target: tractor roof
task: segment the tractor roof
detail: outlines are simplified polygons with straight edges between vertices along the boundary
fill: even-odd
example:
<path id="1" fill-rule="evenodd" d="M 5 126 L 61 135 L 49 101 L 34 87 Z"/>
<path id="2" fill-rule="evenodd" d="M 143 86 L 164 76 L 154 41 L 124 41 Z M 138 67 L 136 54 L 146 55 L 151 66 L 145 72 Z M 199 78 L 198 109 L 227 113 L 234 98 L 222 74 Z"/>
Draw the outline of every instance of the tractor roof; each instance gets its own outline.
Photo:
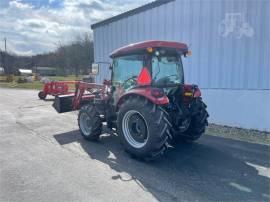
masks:
<path id="1" fill-rule="evenodd" d="M 188 51 L 188 47 L 186 44 L 178 42 L 164 41 L 156 41 L 152 40 L 154 41 L 145 41 L 132 44 L 117 49 L 110 54 L 110 57 L 113 58 L 118 56 L 127 54 L 135 52 L 142 50 L 146 50 L 148 48 L 168 48 L 175 49 L 182 52 L 186 52 Z"/>

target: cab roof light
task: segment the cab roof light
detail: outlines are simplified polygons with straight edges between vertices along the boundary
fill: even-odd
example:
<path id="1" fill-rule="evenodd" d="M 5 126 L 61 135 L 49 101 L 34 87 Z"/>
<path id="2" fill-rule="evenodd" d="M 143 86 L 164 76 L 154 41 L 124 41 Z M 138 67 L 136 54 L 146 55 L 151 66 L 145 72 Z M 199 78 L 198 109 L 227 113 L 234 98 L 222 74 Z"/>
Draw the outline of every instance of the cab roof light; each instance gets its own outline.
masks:
<path id="1" fill-rule="evenodd" d="M 148 53 L 152 53 L 153 52 L 153 48 L 152 47 L 148 47 L 147 50 Z"/>

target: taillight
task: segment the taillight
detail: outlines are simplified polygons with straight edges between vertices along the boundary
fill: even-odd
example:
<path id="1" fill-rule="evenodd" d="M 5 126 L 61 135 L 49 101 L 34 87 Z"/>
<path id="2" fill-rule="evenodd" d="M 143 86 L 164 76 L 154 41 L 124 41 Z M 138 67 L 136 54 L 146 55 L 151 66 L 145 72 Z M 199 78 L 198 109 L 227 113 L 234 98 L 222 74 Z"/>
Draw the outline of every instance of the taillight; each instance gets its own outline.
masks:
<path id="1" fill-rule="evenodd" d="M 156 88 L 152 88 L 151 91 L 151 95 L 156 98 L 160 98 L 164 96 L 165 94 L 163 90 L 163 89 Z"/>
<path id="2" fill-rule="evenodd" d="M 192 97 L 193 93 L 192 95 L 192 92 L 184 92 L 184 96 L 188 97 Z"/>
<path id="3" fill-rule="evenodd" d="M 184 92 L 183 93 L 185 97 L 192 97 L 193 96 L 192 87 L 193 86 L 185 84 L 184 86 L 183 84 L 183 90 Z"/>
<path id="4" fill-rule="evenodd" d="M 201 96 L 201 92 L 197 85 L 187 85 L 187 84 L 183 86 L 184 93 L 183 93 L 185 97 L 199 97 Z"/>
<path id="5" fill-rule="evenodd" d="M 200 97 L 201 96 L 201 92 L 199 88 L 196 88 L 194 94 L 195 99 L 196 97 Z"/>
<path id="6" fill-rule="evenodd" d="M 152 80 L 151 77 L 151 76 L 147 68 L 145 66 L 140 73 L 137 79 L 137 84 L 140 85 L 150 85 Z"/>

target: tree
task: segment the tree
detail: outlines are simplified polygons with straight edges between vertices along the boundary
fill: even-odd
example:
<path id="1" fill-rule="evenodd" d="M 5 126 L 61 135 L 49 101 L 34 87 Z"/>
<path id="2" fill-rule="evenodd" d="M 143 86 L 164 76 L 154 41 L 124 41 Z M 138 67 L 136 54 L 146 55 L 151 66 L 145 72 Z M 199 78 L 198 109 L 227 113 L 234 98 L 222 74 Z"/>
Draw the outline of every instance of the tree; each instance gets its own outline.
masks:
<path id="1" fill-rule="evenodd" d="M 48 53 L 33 55 L 35 56 L 20 56 L 10 53 L 5 54 L 4 52 L 0 50 L 1 57 L 0 60 L 0 64 L 3 64 L 4 60 L 8 61 L 7 66 L 11 68 L 15 71 L 20 68 L 34 68 L 37 66 L 53 67 L 57 68 L 57 74 L 59 75 L 74 74 L 78 75 L 82 73 L 86 75 L 89 71 L 89 69 L 94 60 L 94 54 L 93 41 L 92 41 L 89 33 L 85 33 L 82 35 L 78 35 L 74 40 L 69 43 L 64 45 L 60 41 L 58 44 L 56 50 Z"/>

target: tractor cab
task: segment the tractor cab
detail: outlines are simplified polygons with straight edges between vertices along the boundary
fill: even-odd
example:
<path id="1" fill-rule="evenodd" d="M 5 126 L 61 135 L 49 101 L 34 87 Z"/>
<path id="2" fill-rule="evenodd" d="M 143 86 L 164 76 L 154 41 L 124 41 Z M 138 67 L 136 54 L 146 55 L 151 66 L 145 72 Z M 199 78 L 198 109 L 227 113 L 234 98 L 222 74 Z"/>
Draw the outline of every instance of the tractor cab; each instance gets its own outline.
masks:
<path id="1" fill-rule="evenodd" d="M 143 86 L 148 85 L 164 87 L 173 85 L 182 84 L 184 83 L 184 79 L 183 68 L 182 64 L 181 55 L 186 55 L 188 51 L 187 47 L 185 44 L 174 42 L 150 41 L 130 45 L 119 49 L 115 51 L 110 55 L 113 60 L 113 66 L 112 83 L 116 85 L 122 84 L 125 87 Z"/>
<path id="2" fill-rule="evenodd" d="M 169 92 L 173 88 L 184 84 L 184 76 L 182 60 L 182 55 L 186 56 L 188 53 L 188 48 L 186 44 L 176 42 L 158 41 L 147 41 L 126 46 L 112 52 L 110 56 L 113 61 L 111 67 L 112 70 L 111 79 L 112 90 L 115 103 L 126 93 L 133 89 L 139 89 L 152 87 Z"/>
<path id="3" fill-rule="evenodd" d="M 156 48 L 154 51 L 153 48 L 148 48 L 145 53 L 131 53 L 127 55 L 120 56 L 113 58 L 113 62 L 112 69 L 113 67 L 112 82 L 113 86 L 117 85 L 121 85 L 125 88 L 129 89 L 130 87 L 151 85 L 154 86 L 164 87 L 173 85 L 182 84 L 184 83 L 184 77 L 182 63 L 181 58 L 181 54 L 176 51 L 168 50 L 160 48 Z"/>

